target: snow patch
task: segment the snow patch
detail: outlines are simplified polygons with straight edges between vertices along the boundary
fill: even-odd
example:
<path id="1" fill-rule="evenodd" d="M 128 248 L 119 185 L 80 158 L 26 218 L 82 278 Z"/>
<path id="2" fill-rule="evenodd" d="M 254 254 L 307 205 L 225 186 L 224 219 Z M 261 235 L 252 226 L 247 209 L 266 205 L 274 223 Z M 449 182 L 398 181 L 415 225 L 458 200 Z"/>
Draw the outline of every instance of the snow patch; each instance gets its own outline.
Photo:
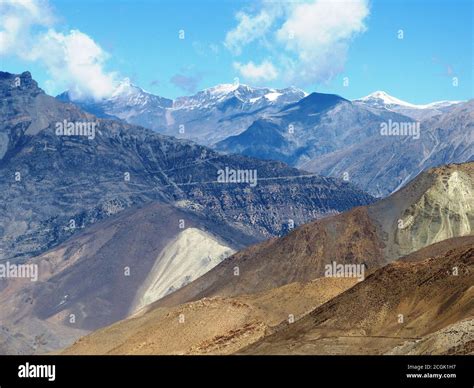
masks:
<path id="1" fill-rule="evenodd" d="M 283 93 L 275 92 L 270 92 L 264 96 L 267 100 L 272 101 L 274 101 L 278 99 L 282 94 Z"/>
<path id="2" fill-rule="evenodd" d="M 222 95 L 225 95 L 234 91 L 239 87 L 239 84 L 220 84 L 213 87 L 204 90 L 207 91 L 212 95 L 216 95 L 218 96 Z"/>

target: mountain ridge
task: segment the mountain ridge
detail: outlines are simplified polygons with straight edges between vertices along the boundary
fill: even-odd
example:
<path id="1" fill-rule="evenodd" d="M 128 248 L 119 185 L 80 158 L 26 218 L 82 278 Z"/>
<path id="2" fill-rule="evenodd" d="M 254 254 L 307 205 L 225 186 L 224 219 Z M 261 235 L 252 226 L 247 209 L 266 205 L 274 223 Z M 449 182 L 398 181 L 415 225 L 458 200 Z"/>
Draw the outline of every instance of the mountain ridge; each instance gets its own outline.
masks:
<path id="1" fill-rule="evenodd" d="M 312 176 L 278 162 L 265 162 L 240 156 L 221 155 L 212 150 L 185 140 L 175 139 L 144 128 L 113 120 L 101 119 L 82 111 L 73 104 L 63 103 L 43 93 L 31 78 L 31 74 L 23 73 L 21 88 L 13 88 L 11 84 L 16 76 L 3 73 L 0 88 L 5 97 L 0 112 L 4 121 L 1 133 L 3 137 L 0 169 L 10 180 L 3 182 L 2 193 L 5 203 L 12 202 L 11 212 L 3 211 L 4 223 L 10 227 L 4 231 L 3 252 L 18 252 L 10 257 L 41 253 L 39 249 L 49 248 L 89 224 L 106 217 L 108 213 L 153 200 L 190 207 L 206 218 L 225 219 L 251 234 L 255 232 L 263 238 L 285 232 L 290 218 L 297 224 L 305 220 L 350 207 L 351 198 L 370 202 L 372 198 L 345 182 L 329 178 Z M 83 136 L 56 136 L 54 123 L 65 121 L 95 123 L 98 129 L 93 140 Z M 257 170 L 261 183 L 254 190 L 245 184 L 218 182 L 218 171 L 225 168 L 246 171 Z M 80 190 L 82 201 L 75 201 L 76 190 Z M 266 207 L 271 201 L 274 207 L 273 214 Z M 46 206 L 36 200 L 40 197 L 50 205 Z M 284 204 L 293 197 L 291 208 Z M 67 227 L 72 218 L 76 227 Z M 289 193 L 297 188 L 300 192 Z"/>

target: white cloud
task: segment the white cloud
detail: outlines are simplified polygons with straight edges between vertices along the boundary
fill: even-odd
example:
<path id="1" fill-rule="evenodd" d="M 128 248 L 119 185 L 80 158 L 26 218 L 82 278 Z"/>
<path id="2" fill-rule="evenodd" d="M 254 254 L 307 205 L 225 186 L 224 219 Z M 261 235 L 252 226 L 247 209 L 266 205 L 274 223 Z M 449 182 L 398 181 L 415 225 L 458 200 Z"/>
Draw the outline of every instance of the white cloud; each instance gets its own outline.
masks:
<path id="1" fill-rule="evenodd" d="M 358 33 L 363 32 L 366 28 L 364 22 L 369 13 L 367 1 L 363 0 L 337 1 L 324 1 L 320 0 L 312 3 L 298 4 L 292 10 L 287 19 L 276 33 L 278 41 L 283 44 L 286 50 L 297 55 L 298 63 L 295 68 L 289 67 L 294 72 L 293 77 L 297 75 L 305 80 L 319 82 L 327 80 L 342 71 L 351 39 Z"/>
<path id="2" fill-rule="evenodd" d="M 265 35 L 273 24 L 276 18 L 281 13 L 281 8 L 277 3 L 273 3 L 273 6 L 262 9 L 257 15 L 249 15 L 246 13 L 241 11 L 236 14 L 236 19 L 238 20 L 238 24 L 236 28 L 228 32 L 225 39 L 224 44 L 228 49 L 236 55 L 240 55 L 243 47 Z"/>
<path id="3" fill-rule="evenodd" d="M 274 65 L 270 61 L 266 60 L 259 65 L 255 64 L 251 61 L 245 64 L 242 64 L 238 62 L 234 62 L 234 68 L 245 78 L 255 82 L 266 81 L 270 81 L 274 79 L 278 76 L 278 72 Z"/>
<path id="4" fill-rule="evenodd" d="M 89 98 L 99 99 L 108 96 L 113 92 L 115 83 L 115 73 L 105 71 L 104 68 L 108 55 L 91 37 L 77 30 L 72 30 L 67 33 L 58 32 L 51 27 L 54 21 L 54 17 L 46 1 L 38 0 L 0 0 L 0 54 L 16 56 L 22 59 L 40 63 L 46 68 L 52 79 L 48 80 L 47 85 L 70 89 L 71 97 L 76 99 Z"/>
<path id="5" fill-rule="evenodd" d="M 51 25 L 54 20 L 52 13 L 48 5 L 45 1 L 37 0 L 0 0 L 0 55 L 17 55 L 23 58 L 28 57 L 33 38 L 30 33 L 31 26 L 37 26 L 46 27 Z"/>
<path id="6" fill-rule="evenodd" d="M 107 97 L 113 92 L 115 83 L 115 74 L 105 72 L 103 67 L 108 56 L 96 42 L 87 35 L 77 30 L 72 30 L 67 34 L 60 33 L 53 30 L 50 30 L 41 36 L 37 44 L 33 49 L 31 56 L 33 60 L 39 60 L 45 65 L 56 83 L 64 83 L 68 88 L 73 99 L 81 99 L 89 97 L 96 99 Z"/>
<path id="7" fill-rule="evenodd" d="M 312 0 L 305 2 L 288 2 L 276 12 L 271 10 L 274 3 L 262 3 L 262 8 L 255 16 L 243 14 L 238 17 L 240 21 L 235 29 L 227 33 L 226 46 L 232 49 L 234 53 L 241 53 L 244 47 L 251 42 L 257 39 L 266 43 L 261 48 L 272 53 L 281 74 L 285 77 L 286 81 L 295 84 L 306 85 L 314 82 L 319 83 L 327 81 L 342 71 L 345 64 L 350 43 L 356 35 L 366 30 L 365 21 L 369 13 L 368 0 Z M 266 19 L 261 16 L 267 14 L 273 16 Z M 232 45 L 227 40 L 231 36 Z M 266 22 L 258 24 L 263 18 Z"/>

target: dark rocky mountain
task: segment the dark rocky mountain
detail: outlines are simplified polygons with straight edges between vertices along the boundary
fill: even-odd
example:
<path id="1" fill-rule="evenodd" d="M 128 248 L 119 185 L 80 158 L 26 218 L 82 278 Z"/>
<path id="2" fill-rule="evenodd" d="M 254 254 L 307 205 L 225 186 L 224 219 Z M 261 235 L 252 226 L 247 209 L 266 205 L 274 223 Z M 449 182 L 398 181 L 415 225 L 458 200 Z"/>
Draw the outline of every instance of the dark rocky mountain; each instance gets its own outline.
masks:
<path id="1" fill-rule="evenodd" d="M 474 160 L 474 100 L 453 105 L 447 112 L 436 115 L 425 120 L 420 123 L 420 138 L 376 135 L 347 148 L 323 155 L 318 158 L 300 165 L 300 167 L 327 176 L 340 176 L 347 172 L 351 181 L 377 196 L 382 196 L 401 187 L 420 173 L 432 167 L 440 166 L 449 163 L 460 163 Z"/>
<path id="2" fill-rule="evenodd" d="M 374 196 L 383 197 L 401 187 L 423 170 L 440 165 L 470 161 L 474 159 L 473 122 L 473 102 L 451 101 L 441 101 L 423 105 L 411 104 L 379 91 L 352 102 L 333 94 L 313 93 L 309 95 L 295 88 L 277 90 L 266 88 L 252 88 L 246 85 L 226 84 L 203 90 L 192 96 L 179 98 L 173 101 L 154 96 L 127 82 L 121 84 L 112 98 L 102 101 L 74 101 L 87 111 L 105 117 L 112 116 L 177 137 L 191 139 L 225 153 L 237 153 L 266 160 L 277 160 L 325 176 L 330 176 L 349 180 Z M 401 126 L 414 125 L 419 134 L 386 136 L 381 133 L 381 127 L 393 123 Z"/>
<path id="3" fill-rule="evenodd" d="M 2 140 L 0 165 L 1 175 L 7 178 L 1 182 L 2 210 L 0 214 L 2 258 L 7 258 L 32 256 L 54 246 L 88 225 L 126 208 L 151 201 L 158 201 L 189 209 L 202 217 L 231 224 L 243 232 L 260 239 L 286 233 L 290 219 L 297 225 L 309 220 L 371 202 L 371 197 L 340 180 L 311 176 L 278 162 L 265 162 L 240 156 L 224 155 L 190 142 L 160 135 L 149 130 L 114 120 L 101 119 L 82 111 L 76 105 L 63 103 L 43 93 L 27 72 L 20 75 L 21 86 L 13 87 L 14 74 L 0 73 L 0 84 L 2 125 L 0 131 Z M 218 183 L 218 171 L 226 169 L 245 172 L 257 171 L 259 183 L 254 187 L 246 183 Z M 56 136 L 56 125 L 65 123 L 96 124 L 96 132 L 91 136 Z"/>
<path id="4" fill-rule="evenodd" d="M 470 161 L 474 159 L 474 106 L 472 101 L 455 103 L 443 102 L 421 107 L 414 106 L 396 109 L 391 100 L 381 105 L 379 98 L 351 102 L 334 95 L 314 93 L 296 103 L 288 105 L 279 112 L 260 120 L 238 135 L 230 137 L 217 143 L 215 148 L 224 152 L 231 152 L 283 161 L 291 165 L 326 176 L 344 177 L 375 196 L 383 197 L 401 187 L 422 171 L 440 165 Z M 381 132 L 381 127 L 392 124 L 413 126 L 413 133 L 387 136 Z"/>
<path id="5" fill-rule="evenodd" d="M 277 124 L 263 120 L 255 120 L 247 130 L 239 135 L 231 136 L 223 141 L 218 143 L 217 147 L 226 150 L 232 150 L 237 153 L 266 160 L 279 160 L 288 163 L 292 163 L 293 159 L 291 155 L 291 151 L 289 146 L 287 140 L 281 132 L 280 128 Z"/>

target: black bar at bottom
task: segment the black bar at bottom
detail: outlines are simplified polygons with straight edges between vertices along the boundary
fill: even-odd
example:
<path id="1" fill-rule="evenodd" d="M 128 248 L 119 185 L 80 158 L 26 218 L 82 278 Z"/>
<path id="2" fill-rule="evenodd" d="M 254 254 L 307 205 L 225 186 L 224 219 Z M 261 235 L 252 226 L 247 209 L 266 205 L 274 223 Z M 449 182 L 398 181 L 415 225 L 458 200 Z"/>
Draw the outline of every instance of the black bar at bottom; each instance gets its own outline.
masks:
<path id="1" fill-rule="evenodd" d="M 258 381 L 264 388 L 272 383 L 286 384 L 291 386 L 326 387 L 346 385 L 351 386 L 399 387 L 412 386 L 437 387 L 474 387 L 474 357 L 470 356 L 262 356 L 84 356 L 0 356 L 0 388 L 35 386 L 69 387 L 74 386 L 109 386 L 131 387 L 166 386 L 188 384 L 214 385 L 243 384 L 254 386 Z"/>

